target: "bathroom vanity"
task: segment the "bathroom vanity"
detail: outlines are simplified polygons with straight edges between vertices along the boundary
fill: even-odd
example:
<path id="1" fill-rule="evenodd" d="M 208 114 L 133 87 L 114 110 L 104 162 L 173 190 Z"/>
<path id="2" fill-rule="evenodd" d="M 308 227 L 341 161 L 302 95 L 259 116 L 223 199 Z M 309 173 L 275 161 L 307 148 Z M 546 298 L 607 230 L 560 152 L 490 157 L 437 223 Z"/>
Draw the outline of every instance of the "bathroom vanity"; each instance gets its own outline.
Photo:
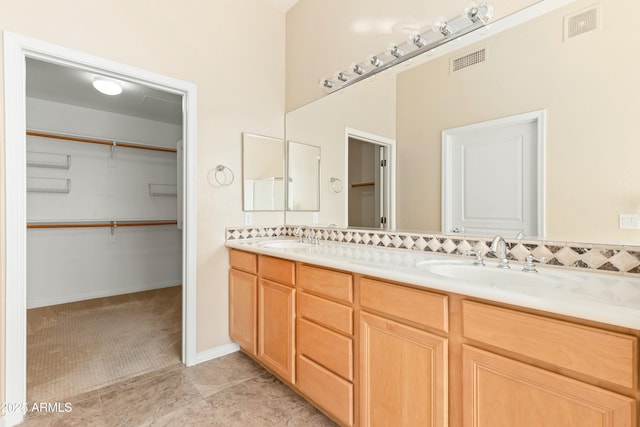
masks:
<path id="1" fill-rule="evenodd" d="M 374 426 L 638 426 L 639 379 L 638 342 L 640 335 L 640 284 L 638 279 L 617 275 L 578 272 L 541 266 L 538 273 L 521 273 L 522 263 L 513 263 L 511 271 L 495 272 L 493 263 L 473 268 L 471 258 L 326 242 L 316 245 L 290 240 L 248 240 L 228 241 L 230 265 L 230 336 L 246 352 L 341 425 Z M 617 304 L 626 298 L 639 303 Z"/>

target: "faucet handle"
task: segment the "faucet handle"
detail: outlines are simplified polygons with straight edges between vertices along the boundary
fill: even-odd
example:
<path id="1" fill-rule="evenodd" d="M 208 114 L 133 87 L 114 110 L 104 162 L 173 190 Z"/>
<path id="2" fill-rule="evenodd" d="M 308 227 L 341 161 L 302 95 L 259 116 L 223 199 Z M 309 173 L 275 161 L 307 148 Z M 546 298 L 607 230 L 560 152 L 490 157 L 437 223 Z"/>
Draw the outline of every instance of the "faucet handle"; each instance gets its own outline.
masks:
<path id="1" fill-rule="evenodd" d="M 484 260 L 483 258 L 480 250 L 469 250 L 465 252 L 465 255 L 470 256 L 475 256 L 475 258 L 472 263 L 472 265 L 477 266 L 484 266 Z"/>
<path id="2" fill-rule="evenodd" d="M 536 265 L 535 267 L 534 261 L 541 263 L 542 263 L 546 262 L 546 258 L 542 257 L 536 257 L 532 255 L 528 255 L 524 264 L 523 265 L 522 271 L 527 272 L 537 272 Z"/>

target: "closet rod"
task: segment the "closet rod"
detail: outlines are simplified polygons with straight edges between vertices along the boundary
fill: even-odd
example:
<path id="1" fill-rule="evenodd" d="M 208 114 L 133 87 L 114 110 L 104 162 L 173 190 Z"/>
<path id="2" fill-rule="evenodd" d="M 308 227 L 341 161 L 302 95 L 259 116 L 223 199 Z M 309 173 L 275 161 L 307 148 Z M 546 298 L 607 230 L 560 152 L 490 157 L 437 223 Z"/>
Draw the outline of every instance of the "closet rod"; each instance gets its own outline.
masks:
<path id="1" fill-rule="evenodd" d="M 58 228 L 81 228 L 104 227 L 122 227 L 145 226 L 168 225 L 177 225 L 177 221 L 162 221 L 140 222 L 123 222 L 114 221 L 110 222 L 82 223 L 39 223 L 27 224 L 28 229 Z"/>
<path id="2" fill-rule="evenodd" d="M 176 149 L 143 145 L 141 144 L 137 144 L 121 142 L 92 139 L 75 137 L 41 132 L 28 131 L 25 133 L 29 136 L 43 137 L 47 138 L 64 140 L 87 143 L 120 147 L 140 149 L 165 152 L 176 153 Z"/>

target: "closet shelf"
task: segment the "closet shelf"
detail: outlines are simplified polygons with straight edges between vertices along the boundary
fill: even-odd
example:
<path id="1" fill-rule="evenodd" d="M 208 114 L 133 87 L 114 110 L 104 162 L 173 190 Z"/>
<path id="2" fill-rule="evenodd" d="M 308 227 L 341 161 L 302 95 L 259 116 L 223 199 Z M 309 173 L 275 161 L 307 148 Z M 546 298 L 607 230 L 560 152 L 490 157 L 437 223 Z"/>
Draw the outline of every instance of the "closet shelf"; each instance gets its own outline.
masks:
<path id="1" fill-rule="evenodd" d="M 70 193 L 70 179 L 56 178 L 34 177 L 27 177 L 27 192 L 48 193 Z"/>
<path id="2" fill-rule="evenodd" d="M 85 222 L 32 222 L 27 224 L 27 229 L 65 228 L 89 228 L 112 227 L 125 227 L 148 226 L 177 225 L 177 221 L 173 220 L 157 220 L 152 221 L 97 221 L 93 222 L 89 221 Z"/>
<path id="3" fill-rule="evenodd" d="M 155 184 L 149 183 L 149 189 L 148 191 L 150 196 L 177 196 L 177 185 L 165 184 Z"/>
<path id="4" fill-rule="evenodd" d="M 70 169 L 70 155 L 54 153 L 27 151 L 26 155 L 27 161 L 27 167 L 53 168 L 56 169 Z"/>
<path id="5" fill-rule="evenodd" d="M 89 138 L 84 138 L 66 135 L 32 131 L 27 131 L 25 135 L 31 136 L 63 140 L 76 142 L 87 143 L 111 146 L 112 147 L 119 147 L 139 149 L 173 153 L 177 153 L 177 149 L 168 148 L 134 143 L 117 141 L 111 141 Z"/>

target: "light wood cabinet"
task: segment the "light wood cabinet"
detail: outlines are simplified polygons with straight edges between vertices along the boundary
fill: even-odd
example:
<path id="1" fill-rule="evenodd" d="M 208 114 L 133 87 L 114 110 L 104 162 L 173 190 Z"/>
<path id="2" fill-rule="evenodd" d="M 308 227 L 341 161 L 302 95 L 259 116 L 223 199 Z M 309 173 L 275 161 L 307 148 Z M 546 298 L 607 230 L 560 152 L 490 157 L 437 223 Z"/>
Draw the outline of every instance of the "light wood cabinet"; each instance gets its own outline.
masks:
<path id="1" fill-rule="evenodd" d="M 258 289 L 258 358 L 269 368 L 288 382 L 294 383 L 295 345 L 294 339 L 295 327 L 295 289 L 288 286 L 283 285 L 264 279 L 260 279 Z"/>
<path id="2" fill-rule="evenodd" d="M 360 317 L 360 367 L 361 371 L 360 394 L 360 420 L 362 426 L 431 426 L 438 427 L 447 425 L 448 389 L 447 364 L 447 339 L 378 316 L 362 313 Z"/>
<path id="3" fill-rule="evenodd" d="M 251 274 L 233 269 L 229 270 L 229 331 L 230 337 L 248 353 L 255 355 L 257 350 L 257 283 L 258 279 L 256 275 Z"/>
<path id="4" fill-rule="evenodd" d="M 257 255 L 237 250 L 230 250 L 229 257 L 230 268 L 229 273 L 229 335 L 243 349 L 250 354 L 255 355 L 257 351 L 257 268 Z"/>
<path id="5" fill-rule="evenodd" d="M 295 265 L 292 261 L 249 253 L 232 249 L 229 256 L 231 268 L 229 274 L 229 333 L 231 338 L 246 352 L 254 357 L 286 381 L 293 384 L 295 377 Z"/>
<path id="6" fill-rule="evenodd" d="M 629 388 L 635 387 L 638 376 L 636 347 L 637 339 L 632 336 L 530 314 L 470 301 L 463 301 L 464 337 L 473 340 L 557 366 L 564 369 Z"/>
<path id="7" fill-rule="evenodd" d="M 640 364 L 638 354 L 639 331 L 612 327 L 470 298 L 460 295 L 375 279 L 282 259 L 232 250 L 230 257 L 230 336 L 246 351 L 343 426 L 533 427 L 543 426 L 618 427 L 638 427 Z"/>
<path id="8" fill-rule="evenodd" d="M 314 401 L 324 410 L 343 425 L 350 426 L 354 424 L 354 355 L 353 332 L 353 279 L 351 274 L 301 264 L 299 268 L 298 283 L 299 288 L 297 330 L 297 358 L 298 362 L 297 383 L 300 391 Z"/>
<path id="9" fill-rule="evenodd" d="M 635 411 L 636 403 L 634 399 L 624 396 L 516 361 L 468 346 L 463 347 L 463 372 L 464 392 L 463 407 L 464 427 L 480 427 L 484 426 L 499 427 L 577 426 L 584 427 L 628 427 L 635 426 Z"/>

